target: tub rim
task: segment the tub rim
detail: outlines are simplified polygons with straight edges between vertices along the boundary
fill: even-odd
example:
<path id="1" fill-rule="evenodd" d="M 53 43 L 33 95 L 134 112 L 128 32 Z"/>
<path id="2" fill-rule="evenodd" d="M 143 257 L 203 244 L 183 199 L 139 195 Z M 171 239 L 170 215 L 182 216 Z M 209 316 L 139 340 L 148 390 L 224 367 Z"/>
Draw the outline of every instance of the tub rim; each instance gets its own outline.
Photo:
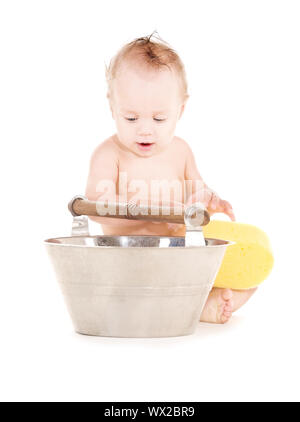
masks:
<path id="1" fill-rule="evenodd" d="M 175 246 L 171 247 L 165 246 L 134 246 L 126 247 L 122 246 L 92 245 L 80 245 L 72 244 L 51 242 L 57 239 L 83 238 L 109 237 L 152 237 L 181 239 L 185 236 L 163 236 L 141 235 L 123 235 L 119 236 L 105 235 L 80 235 L 76 236 L 67 236 L 53 237 L 43 240 L 43 244 L 48 246 L 49 245 L 53 246 L 66 247 L 84 248 L 109 249 L 149 249 L 153 250 L 158 249 L 175 249 L 175 250 L 179 249 L 190 250 L 188 249 L 211 248 L 215 248 L 234 245 L 237 242 L 230 240 L 215 238 L 205 238 L 205 240 L 219 241 L 226 242 L 226 243 L 214 245 L 190 246 Z"/>

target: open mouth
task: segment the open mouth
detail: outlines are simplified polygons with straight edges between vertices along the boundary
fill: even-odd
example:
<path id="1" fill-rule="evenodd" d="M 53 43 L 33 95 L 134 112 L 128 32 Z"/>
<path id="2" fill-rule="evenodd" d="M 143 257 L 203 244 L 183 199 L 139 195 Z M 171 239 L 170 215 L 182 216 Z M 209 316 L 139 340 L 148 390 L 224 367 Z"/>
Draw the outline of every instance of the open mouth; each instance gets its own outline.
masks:
<path id="1" fill-rule="evenodd" d="M 147 142 L 149 143 L 143 142 L 139 142 L 137 143 L 139 147 L 139 148 L 143 150 L 147 150 L 151 149 L 152 145 L 154 145 L 154 143 L 152 142 Z"/>

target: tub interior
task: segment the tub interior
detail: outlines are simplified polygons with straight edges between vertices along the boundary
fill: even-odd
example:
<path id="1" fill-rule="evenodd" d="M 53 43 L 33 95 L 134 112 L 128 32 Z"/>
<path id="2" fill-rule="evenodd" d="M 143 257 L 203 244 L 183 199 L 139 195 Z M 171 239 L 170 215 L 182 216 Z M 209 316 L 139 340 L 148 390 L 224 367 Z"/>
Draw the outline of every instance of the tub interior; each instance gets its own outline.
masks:
<path id="1" fill-rule="evenodd" d="M 161 247 L 185 247 L 185 237 L 152 236 L 151 235 L 147 236 L 112 236 L 100 235 L 98 236 L 77 236 L 53 238 L 45 240 L 45 243 L 54 244 L 76 246 L 103 247 Z M 228 245 L 232 242 L 226 240 L 207 238 L 205 240 L 206 246 L 215 246 Z"/>

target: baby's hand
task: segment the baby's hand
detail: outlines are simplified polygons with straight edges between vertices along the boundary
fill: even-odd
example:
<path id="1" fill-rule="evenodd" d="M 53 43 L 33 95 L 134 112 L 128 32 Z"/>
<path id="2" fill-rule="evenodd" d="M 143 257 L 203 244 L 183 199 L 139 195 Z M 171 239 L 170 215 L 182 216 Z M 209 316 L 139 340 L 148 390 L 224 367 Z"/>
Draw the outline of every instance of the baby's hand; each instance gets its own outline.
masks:
<path id="1" fill-rule="evenodd" d="M 231 204 L 227 201 L 220 198 L 215 192 L 208 188 L 198 191 L 189 197 L 187 203 L 186 201 L 186 206 L 190 205 L 196 202 L 201 202 L 206 208 L 209 214 L 211 215 L 215 213 L 223 213 L 229 216 L 232 221 L 235 221 L 235 218 Z"/>

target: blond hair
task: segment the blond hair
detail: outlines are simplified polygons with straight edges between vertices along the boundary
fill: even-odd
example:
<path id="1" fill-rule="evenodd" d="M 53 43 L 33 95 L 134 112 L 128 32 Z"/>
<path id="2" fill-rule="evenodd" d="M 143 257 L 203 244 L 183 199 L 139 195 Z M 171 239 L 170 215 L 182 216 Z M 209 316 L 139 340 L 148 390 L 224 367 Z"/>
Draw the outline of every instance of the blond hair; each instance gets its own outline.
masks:
<path id="1" fill-rule="evenodd" d="M 120 66 L 126 59 L 136 63 L 141 64 L 152 70 L 160 70 L 166 67 L 170 70 L 174 69 L 179 78 L 182 98 L 185 102 L 189 96 L 185 70 L 184 65 L 176 51 L 169 46 L 170 45 L 158 37 L 159 41 L 152 41 L 151 38 L 156 31 L 151 34 L 152 35 L 134 39 L 131 43 L 125 44 L 111 60 L 109 66 L 105 66 L 106 79 L 108 86 L 107 98 L 112 99 L 112 84 L 114 79 L 116 78 L 117 72 Z"/>

